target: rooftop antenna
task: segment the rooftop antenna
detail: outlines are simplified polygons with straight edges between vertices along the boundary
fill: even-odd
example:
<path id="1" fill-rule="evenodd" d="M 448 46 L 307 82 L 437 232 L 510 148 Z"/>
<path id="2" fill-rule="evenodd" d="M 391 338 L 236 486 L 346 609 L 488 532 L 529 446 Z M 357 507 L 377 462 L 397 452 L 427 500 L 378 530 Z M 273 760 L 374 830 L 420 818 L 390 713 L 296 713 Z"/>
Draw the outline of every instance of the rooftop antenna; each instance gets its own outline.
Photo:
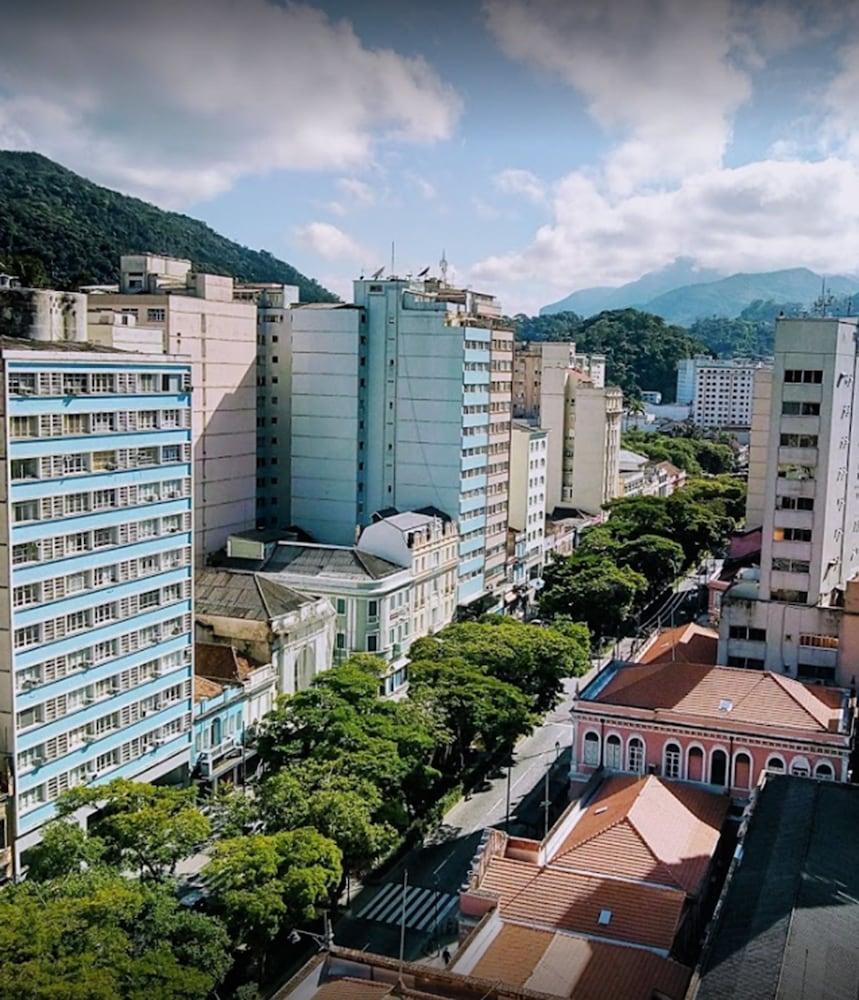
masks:
<path id="1" fill-rule="evenodd" d="M 378 280 L 381 276 L 384 270 L 384 266 L 381 267 L 371 275 L 371 280 Z"/>
<path id="2" fill-rule="evenodd" d="M 395 268 L 395 243 L 396 242 L 392 241 L 391 246 L 391 276 L 394 277 L 396 273 Z"/>
<path id="3" fill-rule="evenodd" d="M 833 294 L 826 291 L 825 276 L 822 279 L 821 293 L 819 297 L 812 306 L 813 314 L 818 314 L 821 318 L 825 318 L 833 306 L 835 300 Z"/>
<path id="4" fill-rule="evenodd" d="M 422 278 L 427 276 L 429 272 L 430 268 L 429 267 L 425 267 L 424 269 L 420 271 L 417 275 L 418 278 Z"/>
<path id="5" fill-rule="evenodd" d="M 439 264 L 442 284 L 447 284 L 448 262 L 446 258 L 446 252 L 443 248 L 442 256 Z"/>

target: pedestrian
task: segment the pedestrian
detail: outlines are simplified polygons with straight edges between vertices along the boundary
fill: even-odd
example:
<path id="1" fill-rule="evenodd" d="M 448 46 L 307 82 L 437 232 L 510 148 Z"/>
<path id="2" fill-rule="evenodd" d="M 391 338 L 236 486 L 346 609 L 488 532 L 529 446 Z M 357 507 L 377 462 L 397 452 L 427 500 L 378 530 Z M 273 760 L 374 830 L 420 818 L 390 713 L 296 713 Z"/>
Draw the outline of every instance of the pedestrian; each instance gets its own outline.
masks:
<path id="1" fill-rule="evenodd" d="M 442 952 L 442 958 L 444 962 L 445 966 L 448 966 L 451 960 L 451 954 L 448 948 L 446 946 Z"/>

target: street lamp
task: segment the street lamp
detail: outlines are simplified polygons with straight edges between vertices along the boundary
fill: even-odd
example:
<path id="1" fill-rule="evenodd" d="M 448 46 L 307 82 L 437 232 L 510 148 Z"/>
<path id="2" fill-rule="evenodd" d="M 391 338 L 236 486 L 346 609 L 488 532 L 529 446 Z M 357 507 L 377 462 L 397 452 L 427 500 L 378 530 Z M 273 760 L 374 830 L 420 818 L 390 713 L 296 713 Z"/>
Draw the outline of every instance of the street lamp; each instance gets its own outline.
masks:
<path id="1" fill-rule="evenodd" d="M 324 926 L 323 935 L 301 929 L 295 928 L 290 932 L 287 939 L 289 944 L 296 945 L 300 943 L 302 937 L 307 937 L 314 941 L 318 944 L 320 952 L 325 951 L 330 951 L 334 943 L 332 930 L 330 924 L 329 914 L 326 911 L 323 915 Z"/>
<path id="2" fill-rule="evenodd" d="M 511 791 L 511 782 L 512 768 L 515 762 L 515 755 L 511 752 L 507 759 L 507 772 L 506 795 L 506 805 L 505 832 L 509 833 L 510 819 Z"/>

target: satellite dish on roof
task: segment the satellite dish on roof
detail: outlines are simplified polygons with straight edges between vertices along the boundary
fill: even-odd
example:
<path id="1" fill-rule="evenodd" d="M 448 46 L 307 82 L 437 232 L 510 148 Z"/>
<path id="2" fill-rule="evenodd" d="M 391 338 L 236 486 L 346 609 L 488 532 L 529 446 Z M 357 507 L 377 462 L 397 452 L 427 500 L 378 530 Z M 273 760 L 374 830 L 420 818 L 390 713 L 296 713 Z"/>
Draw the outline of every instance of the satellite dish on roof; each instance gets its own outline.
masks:
<path id="1" fill-rule="evenodd" d="M 384 265 L 371 275 L 372 280 L 378 280 L 381 276 L 384 270 Z"/>

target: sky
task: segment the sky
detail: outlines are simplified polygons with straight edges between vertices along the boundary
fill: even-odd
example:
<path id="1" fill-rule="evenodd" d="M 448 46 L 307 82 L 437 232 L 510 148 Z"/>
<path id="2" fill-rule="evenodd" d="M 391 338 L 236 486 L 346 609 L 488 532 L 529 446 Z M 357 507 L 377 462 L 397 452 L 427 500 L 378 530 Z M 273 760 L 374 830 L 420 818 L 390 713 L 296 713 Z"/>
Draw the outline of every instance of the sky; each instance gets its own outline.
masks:
<path id="1" fill-rule="evenodd" d="M 27 0 L 0 0 L 0 148 L 37 150 L 99 183 L 190 214 L 248 246 L 267 249 L 348 299 L 352 278 L 390 264 L 393 241 L 398 274 L 437 268 L 443 250 L 456 280 L 500 295 L 505 312 L 532 312 L 580 287 L 621 284 L 682 257 L 725 273 L 804 266 L 829 274 L 859 272 L 859 0 L 398 0 L 326 0 L 305 4 L 266 0 Z"/>

